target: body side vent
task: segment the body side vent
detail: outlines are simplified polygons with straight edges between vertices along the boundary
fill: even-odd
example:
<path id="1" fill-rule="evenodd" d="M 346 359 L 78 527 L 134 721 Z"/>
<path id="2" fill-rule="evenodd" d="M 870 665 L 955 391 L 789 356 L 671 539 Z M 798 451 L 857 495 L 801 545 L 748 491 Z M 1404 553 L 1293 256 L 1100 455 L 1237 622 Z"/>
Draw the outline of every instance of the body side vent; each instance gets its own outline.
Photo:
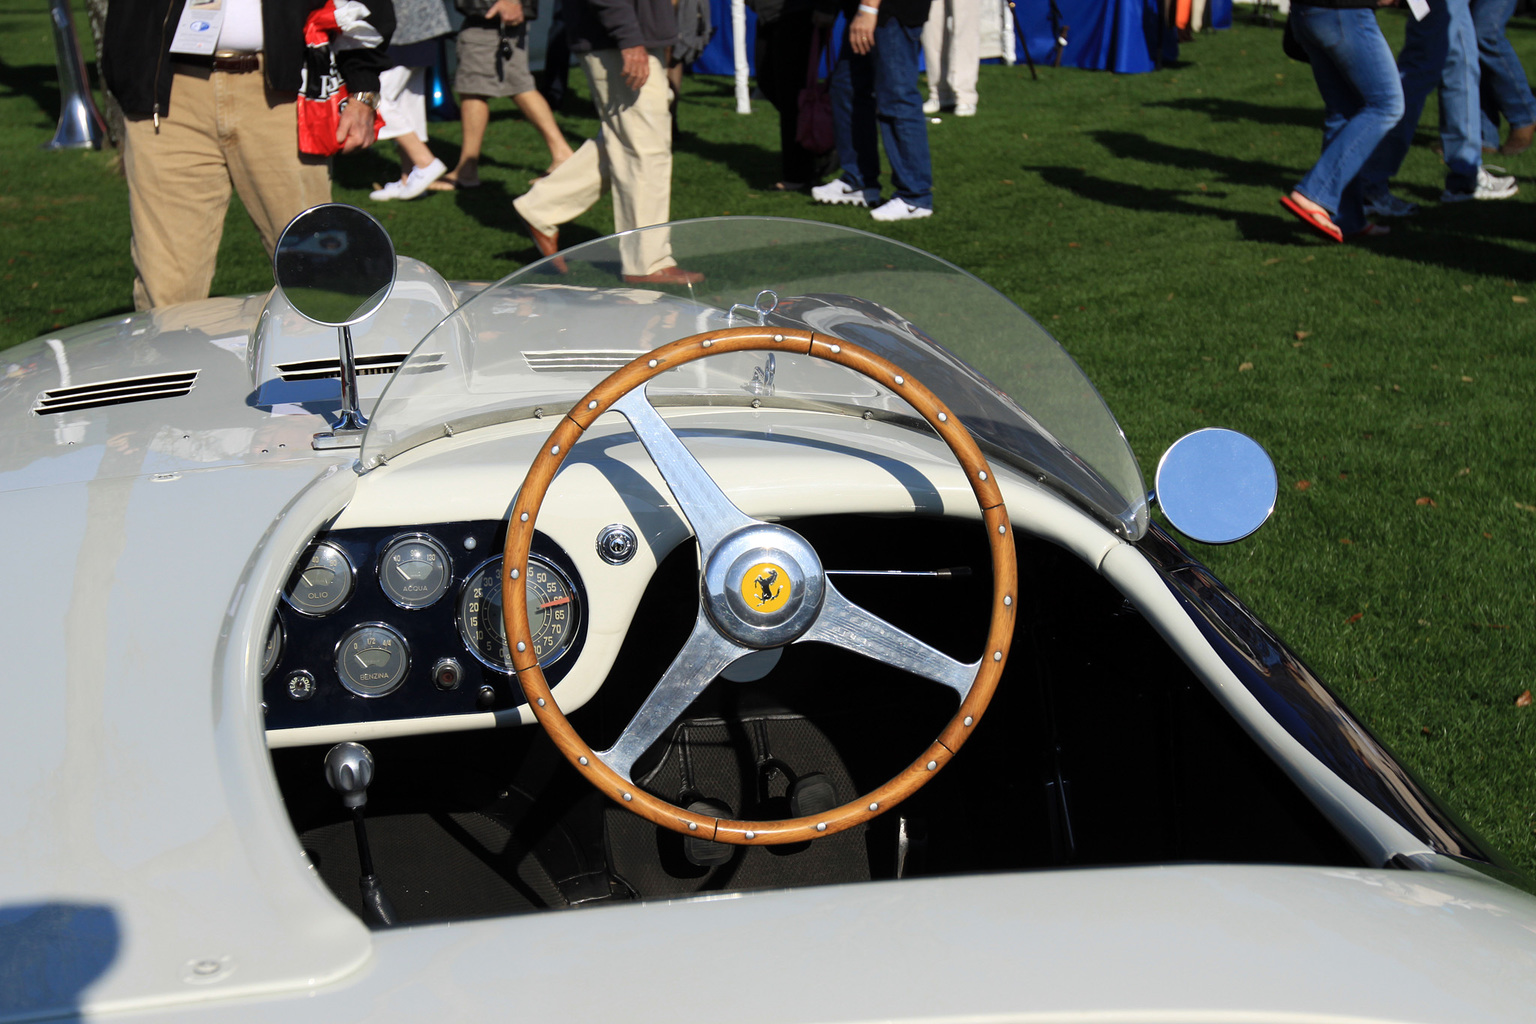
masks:
<path id="1" fill-rule="evenodd" d="M 44 415 L 83 410 L 120 404 L 184 396 L 192 390 L 200 371 L 193 370 L 104 381 L 89 384 L 61 387 L 42 392 L 32 410 L 35 415 Z"/>

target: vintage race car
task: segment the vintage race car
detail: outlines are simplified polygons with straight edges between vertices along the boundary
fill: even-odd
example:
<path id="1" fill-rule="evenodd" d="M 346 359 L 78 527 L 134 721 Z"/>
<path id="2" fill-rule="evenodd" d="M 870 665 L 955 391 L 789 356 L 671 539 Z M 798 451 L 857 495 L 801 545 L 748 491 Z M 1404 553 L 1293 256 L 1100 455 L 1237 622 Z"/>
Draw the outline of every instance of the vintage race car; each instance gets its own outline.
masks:
<path id="1" fill-rule="evenodd" d="M 1012 302 L 951 264 L 890 240 L 821 223 L 735 218 L 673 224 L 578 246 L 488 287 L 454 284 L 392 250 L 377 224 L 349 208 L 318 208 L 291 225 L 278 254 L 279 289 L 91 323 L 14 349 L 0 392 L 0 500 L 16 580 L 2 623 L 5 708 L 0 764 L 0 1019 L 646 1022 L 704 1014 L 747 1024 L 895 1021 L 1528 1021 L 1536 1004 L 1536 904 L 1522 879 L 1440 805 L 1245 606 L 1150 517 L 1148 488 L 1116 421 L 1068 354 Z M 1220 432 L 1174 447 L 1157 476 L 1164 512 L 1201 540 L 1233 540 L 1258 526 L 1274 501 L 1273 468 Z M 690 288 L 623 282 L 621 249 L 664 246 L 705 281 Z"/>

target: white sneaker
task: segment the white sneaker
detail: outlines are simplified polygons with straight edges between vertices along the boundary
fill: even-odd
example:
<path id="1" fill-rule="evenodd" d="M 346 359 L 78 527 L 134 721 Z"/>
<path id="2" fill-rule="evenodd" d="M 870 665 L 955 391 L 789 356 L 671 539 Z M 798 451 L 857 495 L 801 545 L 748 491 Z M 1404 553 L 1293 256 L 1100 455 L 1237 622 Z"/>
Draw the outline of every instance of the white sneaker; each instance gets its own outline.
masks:
<path id="1" fill-rule="evenodd" d="M 1384 193 L 1379 196 L 1364 200 L 1364 211 L 1369 215 L 1384 217 L 1402 217 L 1411 216 L 1417 213 L 1419 209 L 1419 205 L 1403 199 L 1390 193 Z"/>
<path id="2" fill-rule="evenodd" d="M 894 197 L 887 202 L 871 211 L 872 218 L 879 221 L 886 222 L 919 219 L 931 216 L 933 212 L 931 208 L 918 207 L 910 204 L 898 197 Z"/>
<path id="3" fill-rule="evenodd" d="M 931 115 L 938 114 L 941 110 L 942 104 L 936 95 L 930 95 L 923 103 L 922 110 L 925 115 Z"/>
<path id="4" fill-rule="evenodd" d="M 398 194 L 394 198 L 407 200 L 415 198 L 426 192 L 429 186 L 444 175 L 447 170 L 446 165 L 439 159 L 434 159 L 432 163 L 424 168 L 413 168 L 401 186 Z"/>
<path id="5" fill-rule="evenodd" d="M 961 103 L 957 103 L 954 109 L 954 115 L 958 117 L 968 117 L 975 116 L 977 108 L 975 104 Z"/>
<path id="6" fill-rule="evenodd" d="M 396 180 L 387 183 L 379 189 L 370 191 L 369 198 L 375 201 L 387 201 L 396 199 L 400 197 L 400 193 L 404 186 L 404 181 Z"/>
<path id="7" fill-rule="evenodd" d="M 811 195 L 815 201 L 835 205 L 872 206 L 879 202 L 879 189 L 858 189 L 839 179 L 830 182 L 812 188 Z"/>
<path id="8" fill-rule="evenodd" d="M 1518 191 L 1514 176 L 1504 177 L 1491 174 L 1486 167 L 1479 167 L 1475 190 L 1468 192 L 1454 192 L 1447 190 L 1442 192 L 1441 199 L 1443 203 L 1458 202 L 1472 199 L 1481 200 L 1503 199 L 1512 196 Z"/>

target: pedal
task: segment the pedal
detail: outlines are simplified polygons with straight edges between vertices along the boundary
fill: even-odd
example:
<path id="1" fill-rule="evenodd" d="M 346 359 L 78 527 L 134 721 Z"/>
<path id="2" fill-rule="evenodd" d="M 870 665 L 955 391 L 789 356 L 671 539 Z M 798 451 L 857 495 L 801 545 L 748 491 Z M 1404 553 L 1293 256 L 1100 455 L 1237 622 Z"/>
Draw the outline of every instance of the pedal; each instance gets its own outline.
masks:
<path id="1" fill-rule="evenodd" d="M 814 772 L 797 778 L 790 788 L 789 793 L 791 816 L 797 818 L 819 815 L 831 810 L 837 806 L 836 792 L 830 779 L 822 773 Z"/>
<path id="2" fill-rule="evenodd" d="M 736 852 L 733 846 L 687 835 L 683 840 L 684 855 L 689 862 L 698 867 L 712 868 L 729 862 Z M 730 818 L 732 813 L 729 807 L 717 801 L 701 797 L 687 805 L 686 810 L 697 815 L 719 818 Z"/>

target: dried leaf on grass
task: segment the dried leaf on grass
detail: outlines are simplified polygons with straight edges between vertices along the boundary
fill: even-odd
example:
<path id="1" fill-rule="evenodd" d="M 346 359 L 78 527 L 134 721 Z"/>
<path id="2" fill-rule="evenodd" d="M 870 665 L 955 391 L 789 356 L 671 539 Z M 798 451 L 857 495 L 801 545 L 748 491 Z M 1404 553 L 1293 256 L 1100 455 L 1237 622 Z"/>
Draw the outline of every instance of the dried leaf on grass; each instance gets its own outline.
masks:
<path id="1" fill-rule="evenodd" d="M 1363 612 L 1358 612 L 1346 619 L 1346 624 L 1352 624 L 1359 621 L 1363 618 Z"/>
<path id="2" fill-rule="evenodd" d="M 1432 498 L 1425 496 L 1415 499 L 1415 504 L 1419 506 L 1439 507 L 1437 504 Z"/>
<path id="3" fill-rule="evenodd" d="M 1294 486 L 1297 491 L 1304 491 L 1309 489 L 1312 485 L 1310 481 L 1303 479 L 1296 482 Z"/>
<path id="4" fill-rule="evenodd" d="M 1530 689 L 1526 689 L 1516 699 L 1514 704 L 1518 707 L 1526 707 L 1531 705 L 1533 701 L 1532 693 Z"/>

